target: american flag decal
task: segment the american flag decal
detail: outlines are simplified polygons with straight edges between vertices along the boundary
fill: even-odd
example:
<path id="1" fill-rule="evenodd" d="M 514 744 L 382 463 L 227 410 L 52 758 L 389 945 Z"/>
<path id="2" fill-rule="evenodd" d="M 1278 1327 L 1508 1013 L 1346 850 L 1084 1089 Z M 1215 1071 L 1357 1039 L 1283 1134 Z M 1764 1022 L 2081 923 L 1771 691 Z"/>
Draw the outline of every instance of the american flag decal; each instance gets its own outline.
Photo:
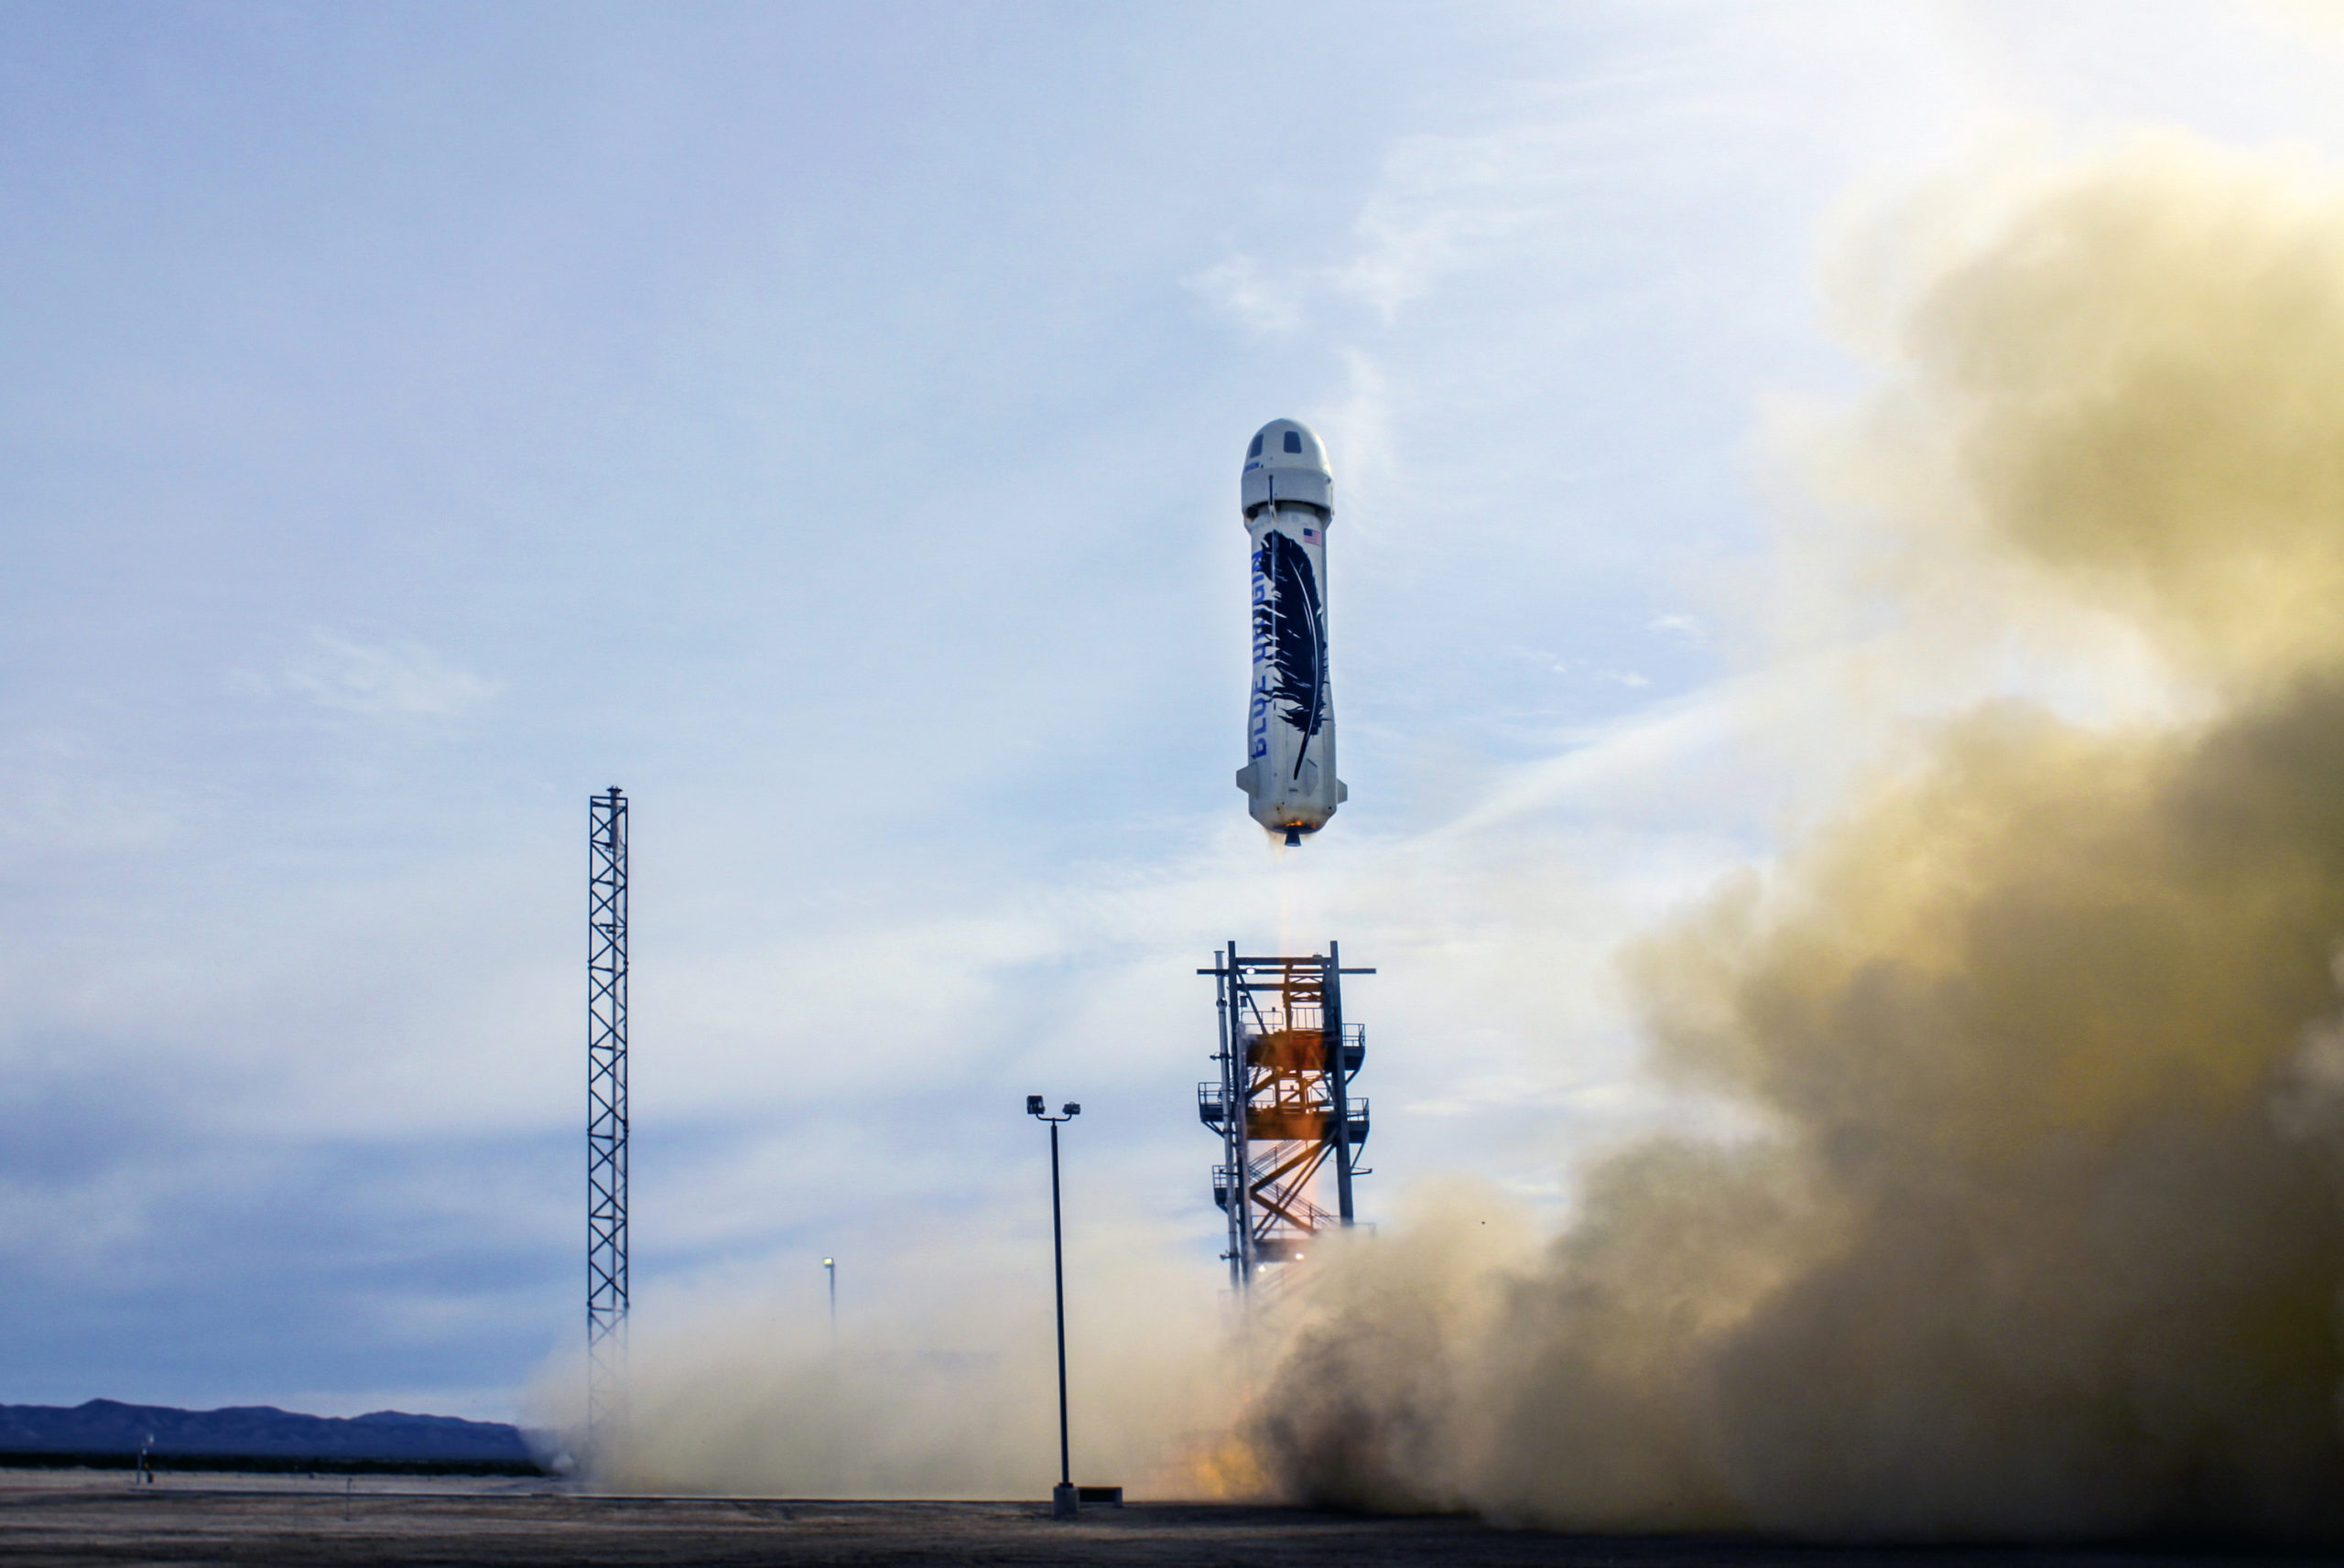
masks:
<path id="1" fill-rule="evenodd" d="M 1305 527 L 1302 535 L 1307 542 L 1317 542 L 1319 536 L 1318 529 Z"/>

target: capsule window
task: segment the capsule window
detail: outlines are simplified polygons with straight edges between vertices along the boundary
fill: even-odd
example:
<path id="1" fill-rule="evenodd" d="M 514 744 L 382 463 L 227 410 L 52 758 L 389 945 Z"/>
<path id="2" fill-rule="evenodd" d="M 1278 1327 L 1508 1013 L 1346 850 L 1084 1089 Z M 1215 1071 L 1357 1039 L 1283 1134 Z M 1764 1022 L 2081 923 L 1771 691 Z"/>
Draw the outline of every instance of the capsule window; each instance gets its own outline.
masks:
<path id="1" fill-rule="evenodd" d="M 1284 435 L 1284 450 L 1288 453 L 1298 454 L 1303 450 L 1299 431 L 1288 430 Z"/>
<path id="2" fill-rule="evenodd" d="M 1247 459 L 1259 459 L 1262 451 L 1263 442 L 1263 435 L 1258 432 L 1252 441 L 1247 453 Z"/>

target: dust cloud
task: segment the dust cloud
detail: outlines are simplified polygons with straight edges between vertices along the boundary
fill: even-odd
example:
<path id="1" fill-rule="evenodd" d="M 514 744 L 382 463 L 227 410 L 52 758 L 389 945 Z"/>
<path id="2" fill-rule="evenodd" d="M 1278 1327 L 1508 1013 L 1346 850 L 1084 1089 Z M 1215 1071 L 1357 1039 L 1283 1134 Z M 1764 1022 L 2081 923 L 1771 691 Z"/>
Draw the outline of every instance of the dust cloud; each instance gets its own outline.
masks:
<path id="1" fill-rule="evenodd" d="M 784 1314 L 763 1292 L 695 1292 L 637 1305 L 618 1412 L 597 1435 L 585 1427 L 583 1363 L 568 1357 L 543 1369 L 533 1392 L 529 1426 L 559 1438 L 591 1487 L 624 1494 L 936 1499 L 1047 1498 L 1058 1479 L 1058 1435 L 1047 1236 L 1036 1249 L 1003 1243 L 955 1254 L 948 1247 L 849 1295 L 835 1334 L 819 1315 Z M 1125 1267 L 1086 1269 L 1069 1281 L 1069 1425 L 1076 1482 L 1123 1486 L 1134 1498 L 1187 1495 L 1212 1485 L 1191 1476 L 1195 1458 L 1234 1415 L 1224 1379 L 1209 1375 L 1223 1325 L 1224 1303 L 1194 1289 L 1194 1264 L 1133 1236 L 1070 1237 L 1083 1256 L 1127 1259 Z"/>
<path id="2" fill-rule="evenodd" d="M 1568 1233 L 1542 1245 L 1482 1226 L 1497 1201 L 1453 1192 L 1409 1224 L 1330 1260 L 1244 1431 L 1273 1486 L 1299 1499 L 1388 1509 L 1457 1509 L 1580 1529 L 1748 1527 L 1845 1538 L 2050 1537 L 2199 1531 L 2301 1538 L 2343 1535 L 2344 1050 L 2338 956 L 2344 940 L 2344 196 L 2305 164 L 2154 136 L 1908 211 L 1886 384 L 1847 420 L 1825 491 L 1869 533 L 1870 589 L 1904 633 L 2084 660 L 2130 640 L 2132 699 L 2081 714 L 2044 694 L 1985 699 L 1937 720 L 1785 858 L 1632 947 L 1626 960 L 1664 1073 L 1742 1105 L 1770 1130 L 1737 1144 L 1659 1141 L 1594 1168 Z"/>

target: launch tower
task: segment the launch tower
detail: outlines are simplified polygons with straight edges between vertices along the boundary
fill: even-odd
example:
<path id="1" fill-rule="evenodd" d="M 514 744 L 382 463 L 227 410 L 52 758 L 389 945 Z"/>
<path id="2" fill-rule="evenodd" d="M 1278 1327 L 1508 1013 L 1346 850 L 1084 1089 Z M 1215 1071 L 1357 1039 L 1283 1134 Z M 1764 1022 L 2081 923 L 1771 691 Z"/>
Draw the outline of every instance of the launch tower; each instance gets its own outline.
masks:
<path id="1" fill-rule="evenodd" d="M 589 999 L 587 1164 L 589 1206 L 587 1326 L 589 1433 L 599 1434 L 623 1392 L 628 1287 L 627 1195 L 628 1186 L 628 894 L 627 800 L 615 785 L 604 795 L 590 797 Z"/>
<path id="2" fill-rule="evenodd" d="M 1375 973 L 1373 968 L 1343 968 L 1334 942 L 1321 957 L 1243 957 L 1232 941 L 1201 974 L 1214 977 L 1218 1006 L 1221 1079 L 1199 1085 L 1199 1120 L 1223 1139 L 1223 1161 L 1212 1172 L 1214 1198 L 1226 1216 L 1232 1284 L 1242 1292 L 1253 1284 L 1258 1267 L 1299 1259 L 1319 1229 L 1352 1224 L 1357 1154 L 1370 1134 L 1369 1103 L 1351 1097 L 1348 1085 L 1364 1063 L 1363 1027 L 1345 1022 L 1340 989 L 1342 975 Z M 1331 1167 L 1335 1206 L 1331 1213 L 1313 1197 L 1315 1177 Z"/>

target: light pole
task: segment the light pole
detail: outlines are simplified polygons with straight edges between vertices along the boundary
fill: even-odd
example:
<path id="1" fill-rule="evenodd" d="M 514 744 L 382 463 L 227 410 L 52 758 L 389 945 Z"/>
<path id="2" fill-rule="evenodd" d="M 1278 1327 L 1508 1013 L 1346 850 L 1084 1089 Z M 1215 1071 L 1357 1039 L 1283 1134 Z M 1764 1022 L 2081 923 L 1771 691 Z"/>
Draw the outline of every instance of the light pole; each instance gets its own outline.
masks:
<path id="1" fill-rule="evenodd" d="M 1053 1518 L 1074 1518 L 1079 1512 L 1079 1495 L 1070 1479 L 1064 1296 L 1064 1279 L 1058 1148 L 1058 1125 L 1080 1114 L 1080 1105 L 1068 1101 L 1058 1117 L 1047 1116 L 1043 1096 L 1030 1094 L 1026 1099 L 1026 1113 L 1050 1125 L 1050 1136 L 1054 1262 L 1055 1270 L 1061 1478 L 1053 1492 Z"/>
<path id="2" fill-rule="evenodd" d="M 837 1303 L 836 1261 L 831 1256 L 820 1260 L 827 1277 L 829 1301 L 829 1356 L 826 1372 L 827 1432 L 826 1438 L 826 1483 L 834 1495 L 841 1490 L 839 1444 L 840 1377 Z"/>

